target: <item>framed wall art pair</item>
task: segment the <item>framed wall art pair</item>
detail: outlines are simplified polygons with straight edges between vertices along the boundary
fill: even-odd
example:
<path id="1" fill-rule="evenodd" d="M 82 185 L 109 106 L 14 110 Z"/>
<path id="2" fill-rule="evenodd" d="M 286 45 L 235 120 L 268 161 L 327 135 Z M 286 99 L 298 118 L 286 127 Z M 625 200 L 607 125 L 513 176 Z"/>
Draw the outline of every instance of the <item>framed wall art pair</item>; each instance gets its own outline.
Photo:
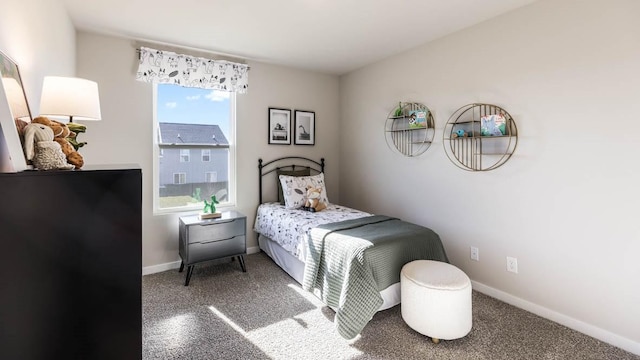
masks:
<path id="1" fill-rule="evenodd" d="M 273 144 L 290 145 L 292 136 L 296 145 L 315 145 L 315 112 L 311 111 L 294 110 L 294 123 L 292 127 L 291 109 L 269 108 L 269 123 L 268 144 Z"/>

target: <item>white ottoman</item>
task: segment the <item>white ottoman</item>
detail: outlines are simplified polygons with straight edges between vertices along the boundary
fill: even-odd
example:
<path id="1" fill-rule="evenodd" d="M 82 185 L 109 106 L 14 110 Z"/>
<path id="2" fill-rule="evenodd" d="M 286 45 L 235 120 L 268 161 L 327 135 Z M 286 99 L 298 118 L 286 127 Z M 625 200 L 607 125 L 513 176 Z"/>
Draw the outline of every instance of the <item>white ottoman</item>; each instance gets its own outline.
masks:
<path id="1" fill-rule="evenodd" d="M 431 337 L 434 343 L 438 343 L 440 339 L 449 340 L 460 338 L 468 334 L 472 327 L 472 289 L 470 280 L 466 274 L 455 266 L 444 262 L 425 260 L 416 260 L 404 265 L 401 271 L 401 313 L 403 319 L 409 327 L 422 334 Z"/>

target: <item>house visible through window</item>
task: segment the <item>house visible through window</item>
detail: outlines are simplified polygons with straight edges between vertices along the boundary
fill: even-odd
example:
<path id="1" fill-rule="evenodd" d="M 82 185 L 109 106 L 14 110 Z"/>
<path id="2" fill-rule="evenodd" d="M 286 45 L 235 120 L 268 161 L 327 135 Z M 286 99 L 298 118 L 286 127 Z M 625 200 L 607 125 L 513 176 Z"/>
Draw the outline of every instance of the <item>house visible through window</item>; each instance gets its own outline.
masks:
<path id="1" fill-rule="evenodd" d="M 188 149 L 180 149 L 180 162 L 189 162 L 190 160 L 190 150 Z"/>
<path id="2" fill-rule="evenodd" d="M 185 184 L 186 182 L 186 173 L 175 173 L 173 174 L 174 178 L 173 183 L 176 184 Z"/>
<path id="3" fill-rule="evenodd" d="M 216 195 L 223 199 L 218 206 L 223 206 L 234 201 L 235 197 L 235 134 L 235 93 L 185 87 L 169 84 L 157 84 L 155 89 L 156 159 L 158 166 L 154 166 L 154 210 L 159 211 L 182 211 L 202 208 L 204 200 Z M 199 153 L 201 161 L 196 161 Z"/>
<path id="4" fill-rule="evenodd" d="M 208 172 L 206 173 L 205 174 L 205 181 L 209 183 L 213 183 L 217 182 L 217 172 Z"/>
<path id="5" fill-rule="evenodd" d="M 203 149 L 202 152 L 202 161 L 205 162 L 209 162 L 211 157 L 211 150 L 209 149 Z"/>

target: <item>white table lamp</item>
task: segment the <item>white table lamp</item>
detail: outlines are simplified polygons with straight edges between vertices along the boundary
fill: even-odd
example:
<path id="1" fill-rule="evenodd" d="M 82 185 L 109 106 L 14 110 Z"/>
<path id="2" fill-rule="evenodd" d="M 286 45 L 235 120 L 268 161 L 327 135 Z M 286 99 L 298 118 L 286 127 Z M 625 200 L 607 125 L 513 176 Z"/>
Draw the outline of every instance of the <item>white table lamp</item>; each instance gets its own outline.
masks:
<path id="1" fill-rule="evenodd" d="M 43 81 L 43 85 L 40 106 L 40 114 L 45 116 L 60 117 L 69 117 L 69 122 L 73 122 L 73 120 L 101 120 L 101 114 L 98 87 L 97 83 L 86 79 L 66 77 L 46 76 Z"/>

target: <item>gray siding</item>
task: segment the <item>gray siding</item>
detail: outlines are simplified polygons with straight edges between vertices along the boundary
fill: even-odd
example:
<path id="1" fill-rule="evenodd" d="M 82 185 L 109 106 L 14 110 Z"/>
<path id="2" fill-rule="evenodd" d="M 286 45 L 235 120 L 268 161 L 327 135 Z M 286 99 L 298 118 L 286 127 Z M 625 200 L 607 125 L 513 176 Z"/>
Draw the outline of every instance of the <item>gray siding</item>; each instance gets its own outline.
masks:
<path id="1" fill-rule="evenodd" d="M 206 182 L 206 172 L 217 172 L 217 182 L 227 182 L 229 177 L 228 170 L 228 156 L 229 150 L 226 148 L 222 149 L 210 148 L 211 154 L 209 163 L 202 161 L 202 148 L 186 147 L 177 147 L 165 148 L 161 149 L 162 155 L 159 160 L 160 167 L 159 181 L 161 188 L 168 184 L 174 184 L 174 173 L 186 173 L 186 183 L 202 183 Z M 189 149 L 190 155 L 190 162 L 180 162 L 180 149 Z"/>

